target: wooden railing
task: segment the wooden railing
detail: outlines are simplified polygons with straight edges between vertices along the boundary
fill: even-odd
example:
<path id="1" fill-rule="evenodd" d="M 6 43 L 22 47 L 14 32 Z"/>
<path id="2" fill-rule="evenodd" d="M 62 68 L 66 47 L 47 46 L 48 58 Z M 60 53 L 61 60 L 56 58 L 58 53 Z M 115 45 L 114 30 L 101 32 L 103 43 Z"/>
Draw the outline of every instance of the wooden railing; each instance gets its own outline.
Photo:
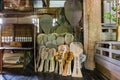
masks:
<path id="1" fill-rule="evenodd" d="M 111 79 L 109 80 L 120 80 L 120 42 L 115 42 L 111 41 L 113 42 L 108 41 L 106 42 L 97 42 L 96 45 L 96 51 L 94 52 L 96 52 L 95 56 L 96 68 L 107 77 Z"/>

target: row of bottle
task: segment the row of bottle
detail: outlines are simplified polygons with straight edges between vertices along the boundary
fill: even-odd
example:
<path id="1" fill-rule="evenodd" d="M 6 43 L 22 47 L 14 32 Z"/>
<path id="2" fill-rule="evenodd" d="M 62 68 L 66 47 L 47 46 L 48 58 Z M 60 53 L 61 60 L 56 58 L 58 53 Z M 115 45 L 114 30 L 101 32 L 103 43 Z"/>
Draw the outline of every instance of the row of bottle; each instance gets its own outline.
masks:
<path id="1" fill-rule="evenodd" d="M 32 37 L 17 37 L 13 38 L 13 36 L 2 36 L 2 42 L 10 42 L 14 41 L 19 42 L 32 42 Z"/>

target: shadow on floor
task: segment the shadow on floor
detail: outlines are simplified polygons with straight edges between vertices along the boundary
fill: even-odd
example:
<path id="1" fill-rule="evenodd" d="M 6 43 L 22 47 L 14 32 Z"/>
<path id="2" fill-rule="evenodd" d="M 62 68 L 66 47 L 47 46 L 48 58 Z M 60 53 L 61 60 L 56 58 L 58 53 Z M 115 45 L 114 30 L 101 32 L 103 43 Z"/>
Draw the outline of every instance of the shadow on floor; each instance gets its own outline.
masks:
<path id="1" fill-rule="evenodd" d="M 94 71 L 86 70 L 84 67 L 82 70 L 83 78 L 75 78 L 70 76 L 64 77 L 58 74 L 52 73 L 36 73 L 29 71 L 31 70 L 27 71 L 19 70 L 18 72 L 16 69 L 14 73 L 10 73 L 6 72 L 0 75 L 0 80 L 104 80 L 106 79 L 102 78 L 96 70 Z"/>

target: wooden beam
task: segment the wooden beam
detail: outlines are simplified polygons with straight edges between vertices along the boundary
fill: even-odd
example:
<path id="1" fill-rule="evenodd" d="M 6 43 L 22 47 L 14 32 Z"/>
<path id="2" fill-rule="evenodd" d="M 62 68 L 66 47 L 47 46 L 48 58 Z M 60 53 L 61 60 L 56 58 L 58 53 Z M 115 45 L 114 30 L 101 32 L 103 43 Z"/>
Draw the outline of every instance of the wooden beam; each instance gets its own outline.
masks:
<path id="1" fill-rule="evenodd" d="M 96 41 L 100 41 L 101 29 L 101 0 L 84 0 L 83 5 L 84 3 L 84 47 L 86 55 L 87 55 L 87 59 L 85 63 L 85 67 L 88 69 L 93 70 L 95 68 L 94 57 L 95 49 L 95 45 Z"/>

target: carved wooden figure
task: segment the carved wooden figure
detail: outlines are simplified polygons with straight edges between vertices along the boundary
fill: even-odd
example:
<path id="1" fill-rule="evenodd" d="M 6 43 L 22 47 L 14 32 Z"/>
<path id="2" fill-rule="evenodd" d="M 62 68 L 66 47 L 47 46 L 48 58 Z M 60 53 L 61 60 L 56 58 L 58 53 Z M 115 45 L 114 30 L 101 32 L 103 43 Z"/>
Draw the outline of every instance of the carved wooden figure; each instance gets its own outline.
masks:
<path id="1" fill-rule="evenodd" d="M 64 52 L 65 54 L 67 50 L 68 52 L 68 45 L 61 45 L 58 47 L 58 51 L 55 56 L 57 61 L 59 62 L 59 74 L 62 74 L 63 70 L 64 57 Z"/>
<path id="2" fill-rule="evenodd" d="M 68 71 L 71 72 L 71 68 L 68 69 L 68 66 L 72 66 L 68 64 L 71 63 L 71 62 L 73 58 L 73 53 L 72 52 L 68 52 L 68 51 L 64 54 L 65 66 L 64 64 L 64 69 L 62 74 L 63 76 L 67 76 L 67 73 Z"/>
<path id="3" fill-rule="evenodd" d="M 43 46 L 39 46 L 38 53 L 36 66 L 38 70 L 40 62 L 41 57 L 42 49 L 47 47 Z"/>
<path id="4" fill-rule="evenodd" d="M 73 52 L 74 58 L 74 65 L 73 70 L 72 77 L 82 77 L 82 74 L 80 69 L 81 67 L 80 61 L 79 57 L 81 53 L 82 55 L 83 51 L 83 47 L 81 43 L 79 42 L 72 42 L 70 45 L 70 51 Z"/>
<path id="5" fill-rule="evenodd" d="M 63 68 L 63 60 L 62 62 L 63 58 L 63 54 L 62 51 L 58 51 L 56 54 L 56 60 L 58 61 L 59 65 L 59 74 L 62 74 Z M 58 71 L 57 69 L 56 71 Z M 57 67 L 58 67 L 58 66 L 57 65 Z"/>
<path id="6" fill-rule="evenodd" d="M 56 49 L 54 48 L 51 48 L 51 50 L 50 48 L 48 52 L 49 56 L 50 60 L 49 58 L 50 62 L 49 72 L 54 72 L 55 64 L 54 57 L 56 53 Z"/>
<path id="7" fill-rule="evenodd" d="M 55 69 L 55 73 L 58 73 L 58 64 L 59 64 L 57 60 L 56 62 L 57 59 L 55 59 Z M 55 57 L 56 58 L 56 54 Z"/>
<path id="8" fill-rule="evenodd" d="M 46 51 L 46 47 L 41 49 L 43 50 L 42 51 L 40 57 L 41 57 L 41 61 L 40 65 L 38 69 L 39 72 L 42 72 L 43 70 L 44 61 L 47 59 L 48 55 L 48 53 Z"/>
<path id="9" fill-rule="evenodd" d="M 46 48 L 46 53 L 45 57 L 46 55 L 45 61 L 44 72 L 48 72 L 49 70 L 49 64 L 50 56 L 48 52 L 49 50 L 49 48 Z"/>
<path id="10" fill-rule="evenodd" d="M 70 76 L 71 74 L 71 61 L 69 61 L 68 66 L 67 75 Z"/>

